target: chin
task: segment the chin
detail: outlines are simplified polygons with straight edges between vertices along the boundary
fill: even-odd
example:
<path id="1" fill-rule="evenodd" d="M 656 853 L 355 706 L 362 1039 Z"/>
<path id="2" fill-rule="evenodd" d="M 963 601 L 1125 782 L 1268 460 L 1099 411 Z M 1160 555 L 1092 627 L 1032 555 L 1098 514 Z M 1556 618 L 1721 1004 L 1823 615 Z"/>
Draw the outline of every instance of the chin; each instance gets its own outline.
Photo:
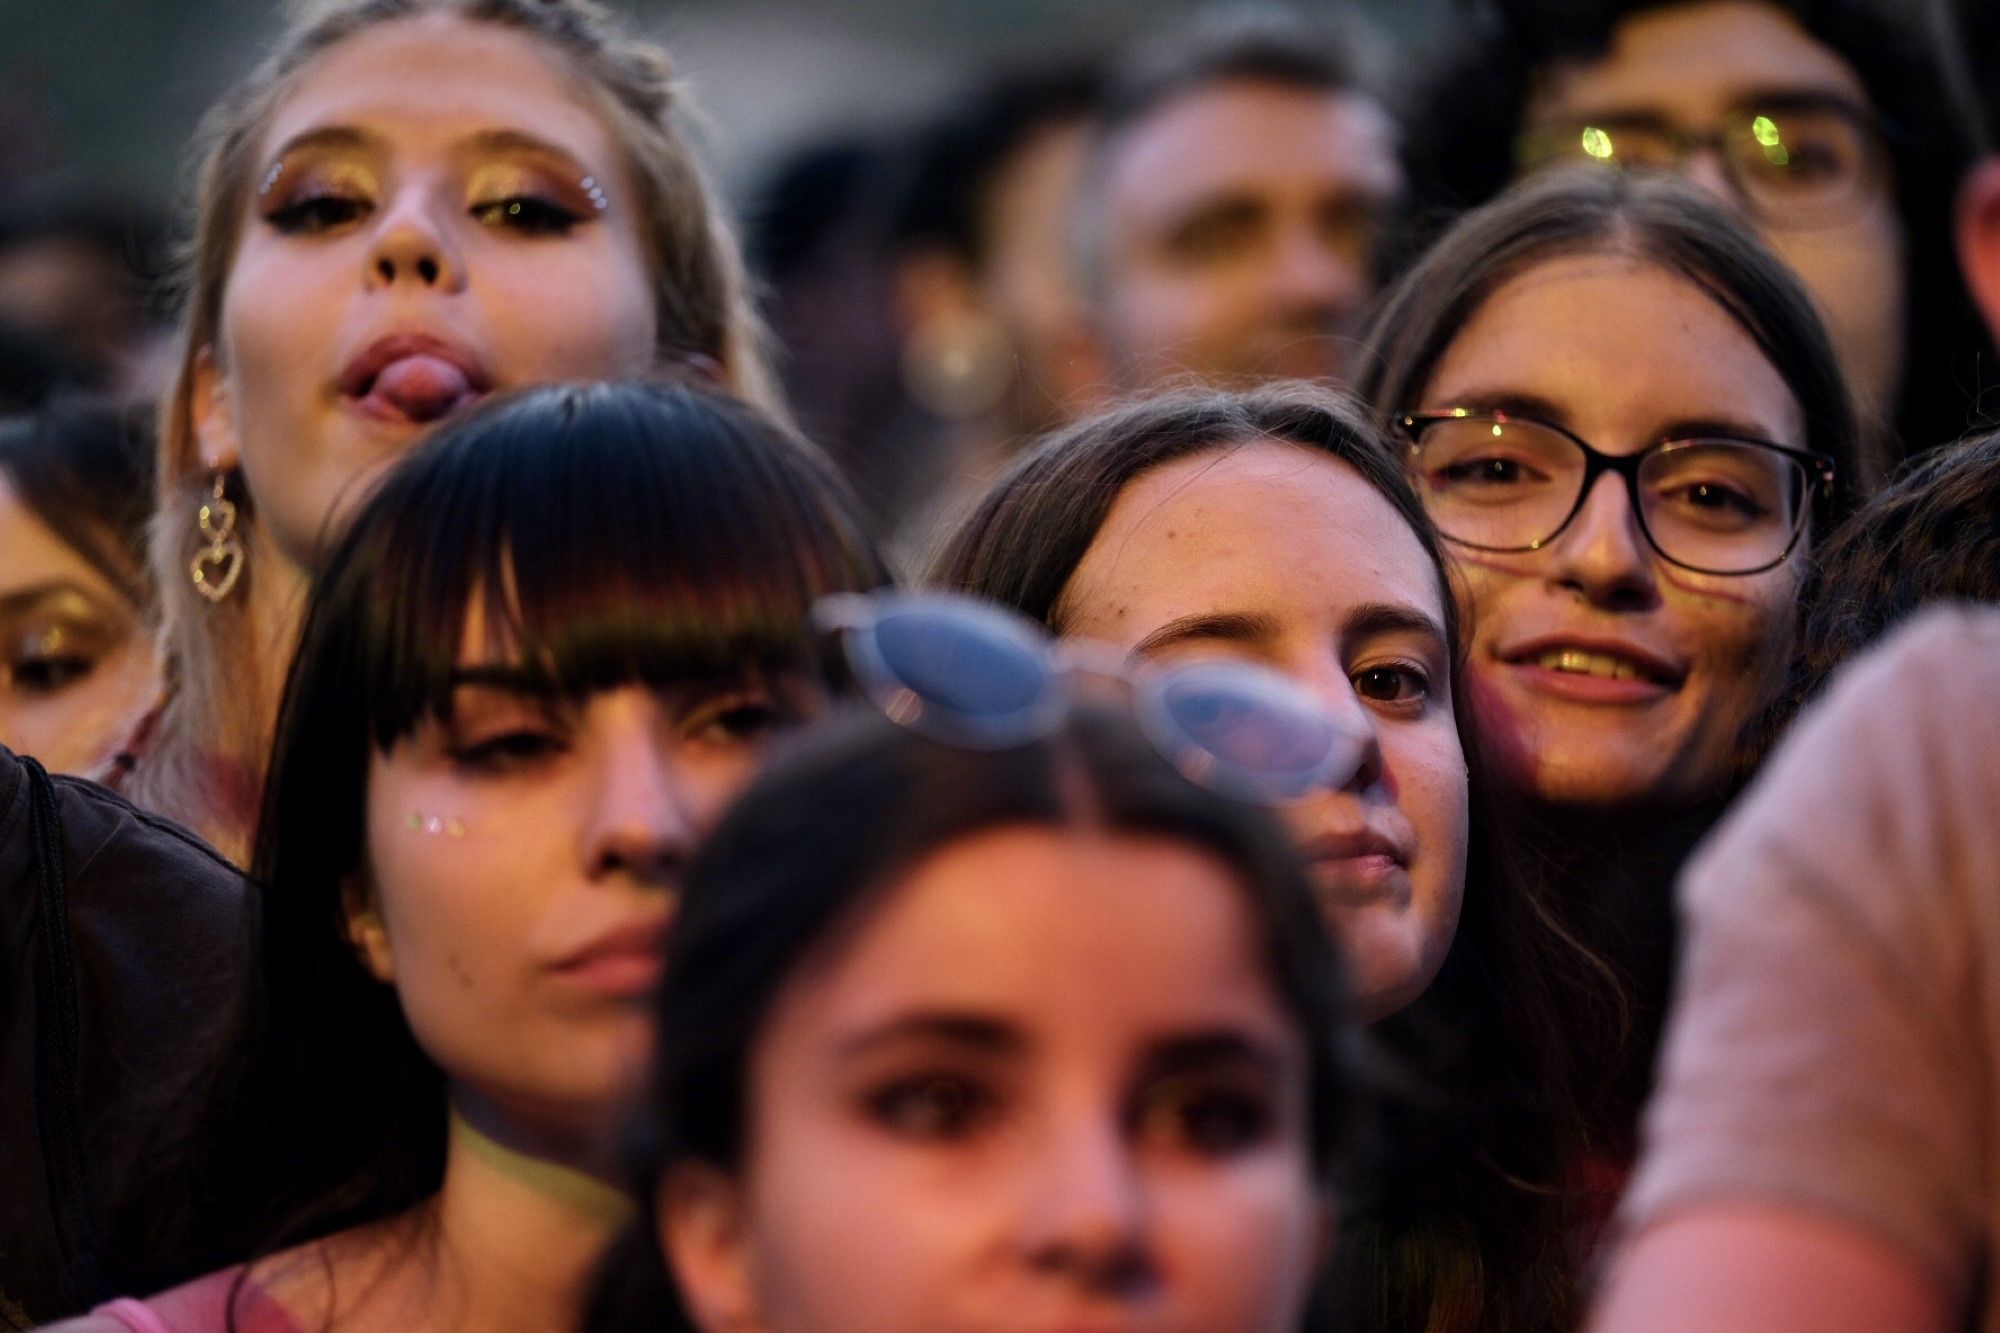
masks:
<path id="1" fill-rule="evenodd" d="M 1391 915 L 1376 907 L 1338 913 L 1333 921 L 1347 965 L 1357 1013 L 1364 1024 L 1372 1024 L 1403 1009 L 1420 997 L 1435 977 L 1449 946 L 1436 950 L 1436 958 L 1427 957 L 1420 940 L 1410 938 L 1418 923 L 1402 915 Z"/>

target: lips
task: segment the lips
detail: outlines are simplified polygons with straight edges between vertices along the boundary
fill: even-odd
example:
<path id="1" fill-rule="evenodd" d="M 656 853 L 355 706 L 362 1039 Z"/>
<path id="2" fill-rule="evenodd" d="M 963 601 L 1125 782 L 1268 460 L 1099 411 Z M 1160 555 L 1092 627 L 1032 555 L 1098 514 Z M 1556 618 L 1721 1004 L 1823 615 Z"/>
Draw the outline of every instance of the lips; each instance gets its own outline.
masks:
<path id="1" fill-rule="evenodd" d="M 1548 673 L 1614 682 L 1640 682 L 1666 689 L 1677 689 L 1686 677 L 1686 668 L 1668 658 L 1629 641 L 1601 638 L 1546 637 L 1521 643 L 1498 653 L 1500 660 L 1510 665 L 1529 667 Z"/>
<path id="2" fill-rule="evenodd" d="M 1315 881 L 1334 904 L 1354 905 L 1386 899 L 1404 900 L 1410 891 L 1407 869 L 1414 849 L 1376 830 L 1365 828 L 1351 831 L 1323 833 L 1305 836 L 1299 844 L 1314 874 Z"/>
<path id="3" fill-rule="evenodd" d="M 625 924 L 599 932 L 555 961 L 550 970 L 560 980 L 594 992 L 623 997 L 647 994 L 658 981 L 663 963 L 665 941 L 669 923 L 664 917 Z"/>
<path id="4" fill-rule="evenodd" d="M 422 333 L 400 333 L 377 339 L 349 361 L 336 383 L 340 393 L 365 414 L 380 420 L 419 425 L 431 424 L 461 411 L 485 395 L 492 383 L 475 354 L 445 339 Z"/>

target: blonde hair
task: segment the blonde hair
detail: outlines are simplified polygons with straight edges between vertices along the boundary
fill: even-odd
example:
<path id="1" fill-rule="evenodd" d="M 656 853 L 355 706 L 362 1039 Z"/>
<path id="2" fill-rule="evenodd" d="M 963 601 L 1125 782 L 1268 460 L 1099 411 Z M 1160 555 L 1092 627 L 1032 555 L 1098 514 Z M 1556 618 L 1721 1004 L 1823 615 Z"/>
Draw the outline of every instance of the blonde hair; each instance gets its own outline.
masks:
<path id="1" fill-rule="evenodd" d="M 193 231 L 181 268 L 182 319 L 176 377 L 161 410 L 158 516 L 151 541 L 168 690 L 152 742 L 124 786 L 133 799 L 210 835 L 224 850 L 241 860 L 247 807 L 258 798 L 283 664 L 266 661 L 248 610 L 254 570 L 246 567 L 236 592 L 218 605 L 203 600 L 189 576 L 189 563 L 202 545 L 195 514 L 214 483 L 202 464 L 193 418 L 196 365 L 216 340 L 224 292 L 241 238 L 246 201 L 263 164 L 256 158 L 268 121 L 312 61 L 349 37 L 383 22 L 439 14 L 510 28 L 534 39 L 565 64 L 594 101 L 623 153 L 638 199 L 642 242 L 653 278 L 658 347 L 664 361 L 708 358 L 737 396 L 784 417 L 734 235 L 704 171 L 677 124 L 677 79 L 664 51 L 618 31 L 607 11 L 591 0 L 334 0 L 309 7 L 257 70 L 209 110 L 197 135 Z M 242 526 L 256 523 L 254 506 L 236 478 L 228 479 Z M 219 754 L 230 763 L 220 775 L 208 759 Z"/>

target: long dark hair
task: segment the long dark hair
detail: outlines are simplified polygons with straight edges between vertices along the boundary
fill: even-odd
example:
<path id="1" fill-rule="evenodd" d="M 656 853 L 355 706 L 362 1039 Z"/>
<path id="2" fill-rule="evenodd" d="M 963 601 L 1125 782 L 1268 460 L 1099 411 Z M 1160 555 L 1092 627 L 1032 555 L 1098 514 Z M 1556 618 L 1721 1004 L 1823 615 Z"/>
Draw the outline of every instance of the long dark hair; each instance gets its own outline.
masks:
<path id="1" fill-rule="evenodd" d="M 870 590 L 888 580 L 849 494 L 827 461 L 757 410 L 717 394 L 673 385 L 618 384 L 537 388 L 485 406 L 409 454 L 361 509 L 316 580 L 286 692 L 252 868 L 262 907 L 252 984 L 237 1022 L 192 1090 L 190 1134 L 165 1151 L 178 1173 L 131 1221 L 154 1240 L 134 1250 L 159 1256 L 138 1281 L 155 1286 L 401 1212 L 435 1191 L 441 1182 L 446 1124 L 445 1077 L 413 1037 L 392 990 L 366 973 L 347 938 L 345 889 L 366 865 L 365 807 L 369 761 L 430 717 L 446 717 L 468 614 L 479 608 L 528 670 L 545 672 L 554 693 L 579 697 L 620 682 L 667 683 L 810 670 L 809 606 L 825 592 Z"/>
<path id="2" fill-rule="evenodd" d="M 1623 1022 L 1619 999 L 1598 963 L 1574 942 L 1511 866 L 1521 855 L 1504 837 L 1513 824 L 1485 770 L 1462 708 L 1456 709 L 1460 739 L 1473 778 L 1467 882 L 1457 932 L 1437 978 L 1418 1001 L 1375 1027 L 1386 1052 L 1410 1075 L 1411 1100 L 1386 1134 L 1396 1181 L 1348 1227 L 1332 1286 L 1357 1328 L 1536 1329 L 1560 1323 L 1572 1309 L 1563 1176 L 1583 1144 L 1592 1051 L 1603 1049 Z M 1401 515 L 1426 552 L 1440 591 L 1456 688 L 1462 643 L 1439 540 L 1395 452 L 1357 404 L 1338 392 L 1287 383 L 1239 393 L 1189 391 L 1141 401 L 1056 433 L 1002 476 L 951 539 L 932 570 L 935 581 L 1011 604 L 1061 633 L 1067 617 L 1063 594 L 1119 495 L 1136 477 L 1177 460 L 1267 439 L 1321 452 L 1352 466 Z"/>
<path id="3" fill-rule="evenodd" d="M 1196 787 L 1163 760 L 1121 712 L 1080 709 L 1047 738 L 1003 750 L 962 750 L 923 738 L 870 712 L 834 720 L 773 761 L 706 841 L 690 868 L 657 1008 L 660 1032 L 651 1091 L 635 1129 L 632 1177 L 642 1213 L 608 1262 L 584 1324 L 594 1332 L 693 1329 L 659 1253 L 654 1198 L 661 1175 L 675 1164 L 699 1161 L 735 1175 L 742 1167 L 748 1116 L 748 1065 L 776 997 L 804 960 L 864 913 L 878 895 L 930 853 L 977 832 L 1002 825 L 1082 826 L 1165 837 L 1212 853 L 1234 871 L 1261 937 L 1266 975 L 1309 1043 L 1312 1161 L 1321 1190 L 1337 1202 L 1349 1180 L 1366 1103 L 1364 1074 L 1340 962 L 1326 935 L 1302 864 L 1269 814 Z"/>
<path id="4" fill-rule="evenodd" d="M 1804 415 L 1806 447 L 1833 460 L 1836 473 L 1832 499 L 1816 508 L 1816 534 L 1822 536 L 1856 507 L 1869 490 L 1872 470 L 1834 349 L 1803 285 L 1742 223 L 1699 191 L 1671 177 L 1583 168 L 1553 172 L 1525 183 L 1461 219 L 1382 299 L 1358 355 L 1355 390 L 1384 422 L 1415 408 L 1438 362 L 1465 324 L 1501 284 L 1536 264 L 1569 254 L 1618 254 L 1653 263 L 1694 283 L 1737 322 L 1783 379 Z"/>
<path id="5" fill-rule="evenodd" d="M 1928 5 L 1885 5 L 1873 0 L 1769 0 L 1855 71 L 1885 132 L 1893 160 L 1895 206 L 1905 233 L 1902 253 L 1883 258 L 1904 268 L 1907 296 L 1902 339 L 1903 381 L 1890 425 L 1911 453 L 1956 439 L 1969 428 L 1980 382 L 1992 380 L 1992 345 L 1966 293 L 1952 246 L 1954 205 L 1959 184 L 1980 150 L 1978 119 L 1964 92 L 1972 84 Z M 1498 196 L 1516 173 L 1516 145 L 1534 89 L 1558 62 L 1591 62 L 1609 51 L 1618 26 L 1636 14 L 1685 4 L 1688 0 L 1482 0 L 1456 26 L 1454 48 L 1433 62 L 1411 117 L 1410 168 L 1422 241 L 1434 239 L 1443 221 Z"/>

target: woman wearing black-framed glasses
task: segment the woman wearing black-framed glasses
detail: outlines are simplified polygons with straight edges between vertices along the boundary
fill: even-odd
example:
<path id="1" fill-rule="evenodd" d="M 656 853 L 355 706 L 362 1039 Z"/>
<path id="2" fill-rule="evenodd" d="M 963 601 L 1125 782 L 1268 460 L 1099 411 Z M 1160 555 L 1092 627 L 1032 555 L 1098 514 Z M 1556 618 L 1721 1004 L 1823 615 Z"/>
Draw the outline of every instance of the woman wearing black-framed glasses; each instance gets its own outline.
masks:
<path id="1" fill-rule="evenodd" d="M 1688 187 L 1661 177 L 1574 171 L 1531 182 L 1460 222 L 1387 298 L 1371 331 L 1361 392 L 1398 437 L 1406 466 L 1454 561 L 1461 610 L 1472 625 L 1466 672 L 1473 726 L 1548 851 L 1550 881 L 1573 929 L 1622 971 L 1639 1013 L 1634 1039 L 1606 1054 L 1608 1103 L 1598 1135 L 1612 1193 L 1645 1092 L 1673 961 L 1670 882 L 1683 856 L 1748 774 L 1744 735 L 1780 681 L 1811 546 L 1857 503 L 1862 472 L 1856 423 L 1832 347 L 1803 288 L 1738 219 Z"/>

